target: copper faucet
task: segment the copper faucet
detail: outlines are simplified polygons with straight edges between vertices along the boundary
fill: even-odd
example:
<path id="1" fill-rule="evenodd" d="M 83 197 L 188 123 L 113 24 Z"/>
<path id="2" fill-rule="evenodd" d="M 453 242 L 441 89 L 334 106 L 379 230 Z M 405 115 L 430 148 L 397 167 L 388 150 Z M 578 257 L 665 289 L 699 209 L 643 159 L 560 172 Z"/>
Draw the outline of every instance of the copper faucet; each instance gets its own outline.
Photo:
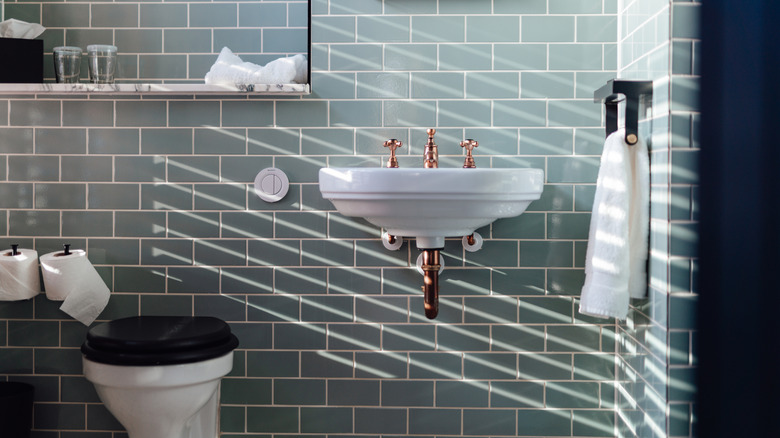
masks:
<path id="1" fill-rule="evenodd" d="M 403 143 L 396 139 L 390 139 L 384 142 L 384 147 L 390 148 L 391 155 L 387 163 L 386 168 L 397 168 L 399 167 L 395 152 L 397 148 L 402 147 Z"/>
<path id="2" fill-rule="evenodd" d="M 424 304 L 425 314 L 428 319 L 435 319 L 438 313 L 438 275 L 441 267 L 440 260 L 440 249 L 422 249 L 422 268 L 424 275 L 424 284 L 422 287 L 424 298 Z"/>
<path id="3" fill-rule="evenodd" d="M 424 276 L 424 284 L 422 288 L 424 299 L 425 316 L 429 319 L 435 319 L 438 313 L 438 277 L 441 266 L 439 249 L 422 249 L 422 264 L 421 268 Z M 424 164 L 424 168 L 438 168 L 438 148 L 434 141 L 435 129 L 427 129 L 428 138 L 423 155 Z M 387 163 L 386 167 L 391 168 L 398 168 L 398 162 L 395 156 L 395 150 L 402 146 L 402 142 L 396 139 L 385 140 L 384 146 L 390 148 L 391 155 Z M 387 240 L 391 245 L 397 241 L 397 237 L 388 234 Z M 475 144 L 471 148 L 476 147 L 476 142 L 471 141 Z"/>
<path id="4" fill-rule="evenodd" d="M 424 276 L 424 283 L 422 287 L 424 298 L 424 304 L 425 314 L 428 319 L 435 319 L 438 313 L 438 295 L 439 289 L 438 280 L 439 270 L 441 269 L 439 249 L 422 249 L 422 268 Z M 423 155 L 423 162 L 424 168 L 438 168 L 438 148 L 434 141 L 435 129 L 427 129 L 428 138 Z"/>
<path id="5" fill-rule="evenodd" d="M 427 132 L 428 136 L 428 140 L 425 147 L 423 158 L 424 162 L 424 168 L 438 168 L 438 151 L 437 146 L 434 141 L 435 129 L 428 129 Z"/>
<path id="6" fill-rule="evenodd" d="M 463 168 L 476 168 L 476 165 L 472 155 L 472 150 L 478 146 L 478 141 L 471 139 L 465 139 L 467 140 L 461 141 L 460 146 L 465 148 L 467 152 L 467 155 L 464 163 Z"/>

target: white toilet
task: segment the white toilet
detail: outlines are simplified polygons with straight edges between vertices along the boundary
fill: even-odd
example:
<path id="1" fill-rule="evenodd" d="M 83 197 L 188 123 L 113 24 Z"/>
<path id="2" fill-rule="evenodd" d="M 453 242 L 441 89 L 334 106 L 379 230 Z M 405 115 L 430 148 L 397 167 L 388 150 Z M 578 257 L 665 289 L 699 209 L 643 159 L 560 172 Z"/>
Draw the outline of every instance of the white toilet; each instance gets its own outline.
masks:
<path id="1" fill-rule="evenodd" d="M 221 378 L 231 371 L 233 363 L 233 352 L 239 341 L 224 321 L 211 317 L 140 316 L 120 319 L 97 325 L 88 331 L 86 341 L 82 346 L 84 375 L 95 387 L 100 398 L 108 409 L 125 428 L 130 438 L 216 438 L 218 433 L 219 389 Z"/>

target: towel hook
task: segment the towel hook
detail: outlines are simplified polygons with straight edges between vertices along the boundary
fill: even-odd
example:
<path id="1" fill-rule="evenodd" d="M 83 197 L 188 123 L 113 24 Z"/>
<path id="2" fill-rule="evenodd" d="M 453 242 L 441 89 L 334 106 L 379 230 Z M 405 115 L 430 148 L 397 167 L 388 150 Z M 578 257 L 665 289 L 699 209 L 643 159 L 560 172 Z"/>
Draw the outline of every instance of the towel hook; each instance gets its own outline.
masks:
<path id="1" fill-rule="evenodd" d="M 626 104 L 625 119 L 625 141 L 630 145 L 636 144 L 638 140 L 638 128 L 639 108 L 642 99 L 652 99 L 653 81 L 628 80 L 620 79 L 613 79 L 608 81 L 606 85 L 600 88 L 594 92 L 594 102 L 598 103 L 603 102 L 606 108 L 606 136 L 617 130 L 618 114 L 618 103 L 625 100 Z"/>

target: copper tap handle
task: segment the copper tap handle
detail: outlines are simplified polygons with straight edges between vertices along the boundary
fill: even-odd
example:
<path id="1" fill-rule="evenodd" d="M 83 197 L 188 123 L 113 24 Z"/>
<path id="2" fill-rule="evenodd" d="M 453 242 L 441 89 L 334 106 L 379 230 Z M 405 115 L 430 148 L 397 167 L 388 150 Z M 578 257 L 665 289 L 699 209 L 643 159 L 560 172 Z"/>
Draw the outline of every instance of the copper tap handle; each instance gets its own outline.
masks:
<path id="1" fill-rule="evenodd" d="M 463 167 L 466 168 L 477 168 L 473 158 L 472 153 L 473 149 L 479 146 L 478 141 L 471 139 L 465 139 L 467 140 L 461 141 L 460 146 L 466 148 L 467 154 Z"/>
<path id="2" fill-rule="evenodd" d="M 396 157 L 395 152 L 397 148 L 402 147 L 403 142 L 396 139 L 390 139 L 384 142 L 384 147 L 390 148 L 391 155 L 387 163 L 386 167 L 391 168 L 398 168 L 398 162 Z"/>
<path id="3" fill-rule="evenodd" d="M 467 139 L 460 142 L 460 146 L 466 148 L 467 152 L 467 154 L 471 154 L 473 149 L 477 147 L 479 145 L 478 141 L 471 139 Z"/>

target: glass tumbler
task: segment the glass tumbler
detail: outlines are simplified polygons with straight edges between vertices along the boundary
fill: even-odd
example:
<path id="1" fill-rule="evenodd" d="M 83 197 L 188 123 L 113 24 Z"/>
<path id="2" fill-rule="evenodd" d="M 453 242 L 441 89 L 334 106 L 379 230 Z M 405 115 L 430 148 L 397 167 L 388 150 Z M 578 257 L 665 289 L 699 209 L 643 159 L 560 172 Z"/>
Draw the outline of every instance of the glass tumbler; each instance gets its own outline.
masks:
<path id="1" fill-rule="evenodd" d="M 117 47 L 112 45 L 90 45 L 87 47 L 89 75 L 91 83 L 106 84 L 113 83 L 116 69 L 117 57 Z"/>
<path id="2" fill-rule="evenodd" d="M 53 57 L 55 69 L 56 83 L 79 83 L 81 57 L 82 51 L 80 47 L 67 46 L 53 47 Z"/>

